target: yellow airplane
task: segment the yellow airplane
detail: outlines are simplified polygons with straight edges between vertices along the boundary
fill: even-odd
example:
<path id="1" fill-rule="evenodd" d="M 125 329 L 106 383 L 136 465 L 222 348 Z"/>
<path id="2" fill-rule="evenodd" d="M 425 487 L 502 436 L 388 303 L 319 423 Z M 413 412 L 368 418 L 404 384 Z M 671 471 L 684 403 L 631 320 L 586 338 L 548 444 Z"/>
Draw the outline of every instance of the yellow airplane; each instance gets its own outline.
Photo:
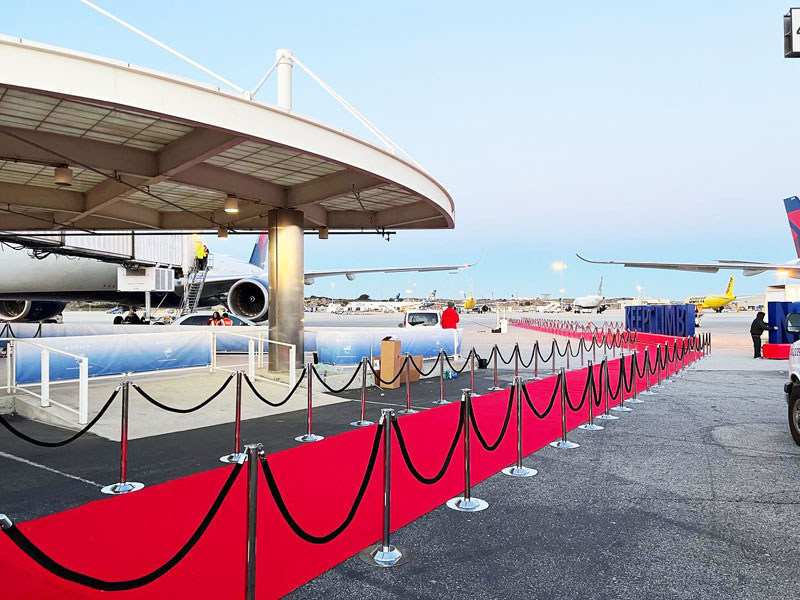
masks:
<path id="1" fill-rule="evenodd" d="M 686 299 L 686 304 L 693 304 L 697 306 L 701 309 L 712 309 L 720 313 L 724 307 L 736 298 L 733 294 L 734 276 L 731 276 L 725 291 L 723 295 L 692 296 Z"/>
<path id="2" fill-rule="evenodd" d="M 465 298 L 464 305 L 464 310 L 474 310 L 476 307 L 476 301 L 474 297 L 473 287 L 473 283 L 471 281 L 470 288 L 470 293 L 469 297 Z"/>

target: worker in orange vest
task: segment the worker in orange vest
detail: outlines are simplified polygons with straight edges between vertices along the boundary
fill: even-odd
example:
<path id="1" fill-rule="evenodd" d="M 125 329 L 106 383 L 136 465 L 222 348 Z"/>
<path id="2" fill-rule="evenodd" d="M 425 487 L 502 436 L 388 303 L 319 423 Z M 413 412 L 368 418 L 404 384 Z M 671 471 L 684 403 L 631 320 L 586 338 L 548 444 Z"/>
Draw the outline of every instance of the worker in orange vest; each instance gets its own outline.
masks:
<path id="1" fill-rule="evenodd" d="M 230 318 L 228 314 L 229 313 L 224 312 L 222 315 L 222 325 L 225 326 L 233 326 L 233 322 Z"/>

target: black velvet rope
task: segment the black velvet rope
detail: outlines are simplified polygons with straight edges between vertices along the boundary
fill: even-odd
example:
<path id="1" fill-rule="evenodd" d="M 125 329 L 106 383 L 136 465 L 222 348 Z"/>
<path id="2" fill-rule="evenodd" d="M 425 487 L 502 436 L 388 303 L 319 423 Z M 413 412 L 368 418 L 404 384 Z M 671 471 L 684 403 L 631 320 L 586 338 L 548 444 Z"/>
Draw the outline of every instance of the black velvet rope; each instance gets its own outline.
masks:
<path id="1" fill-rule="evenodd" d="M 120 388 L 117 387 L 94 418 L 82 429 L 73 435 L 63 440 L 55 442 L 44 441 L 36 439 L 22 432 L 15 428 L 2 416 L 0 416 L 0 424 L 13 434 L 23 440 L 37 446 L 52 448 L 64 446 L 74 441 L 89 431 L 104 414 L 117 396 Z"/>
<path id="2" fill-rule="evenodd" d="M 515 355 L 516 349 L 516 347 L 507 361 L 504 359 L 502 354 L 496 346 L 495 347 L 499 359 L 503 364 L 507 365 L 510 364 L 513 359 Z"/>
<path id="3" fill-rule="evenodd" d="M 591 380 L 587 372 L 587 377 L 580 402 L 577 406 L 574 406 L 570 397 L 567 384 L 566 383 L 566 373 L 561 384 L 564 385 L 564 391 L 566 399 L 567 404 L 572 411 L 575 412 L 579 411 L 583 406 L 586 400 Z"/>
<path id="4" fill-rule="evenodd" d="M 131 384 L 134 389 L 147 401 L 163 410 L 174 413 L 185 414 L 194 412 L 204 407 L 212 401 L 223 392 L 234 377 L 236 373 L 231 373 L 218 390 L 210 396 L 195 406 L 190 408 L 179 408 L 171 407 L 160 402 L 155 399 L 147 393 L 136 383 Z"/>
<path id="5" fill-rule="evenodd" d="M 266 456 L 261 458 L 261 466 L 271 494 L 283 518 L 295 534 L 305 541 L 314 544 L 325 544 L 339 536 L 351 523 L 362 501 L 373 472 L 385 423 L 381 422 L 377 427 L 365 472 L 358 491 L 349 511 L 342 523 L 329 533 L 321 536 L 310 534 L 300 527 L 289 511 L 282 497 Z"/>
<path id="6" fill-rule="evenodd" d="M 487 443 L 478 426 L 474 411 L 470 411 L 470 421 L 480 444 L 486 450 L 491 452 L 497 449 L 505 436 L 510 419 L 514 398 L 515 386 L 512 385 L 509 396 L 507 410 L 501 430 L 495 442 L 491 444 Z"/>
<path id="7" fill-rule="evenodd" d="M 359 364 L 346 384 L 340 388 L 334 388 L 327 384 L 327 383 L 319 374 L 316 368 L 311 364 L 311 370 L 318 381 L 322 384 L 325 389 L 334 394 L 342 393 L 347 390 L 354 381 L 362 369 L 361 364 Z M 405 366 L 405 362 L 402 364 Z"/>
<path id="8" fill-rule="evenodd" d="M 437 356 L 436 360 L 429 370 L 426 372 L 420 369 L 412 359 L 410 362 L 411 366 L 416 370 L 420 377 L 427 377 L 431 375 L 440 363 L 442 359 L 442 351 Z"/>
<path id="9" fill-rule="evenodd" d="M 525 396 L 526 402 L 529 408 L 536 417 L 540 420 L 546 418 L 552 409 L 555 403 L 555 398 L 561 384 L 561 378 L 558 377 L 547 408 L 541 413 L 535 407 L 528 393 L 527 388 L 524 384 L 522 387 L 523 395 Z"/>
<path id="10" fill-rule="evenodd" d="M 409 359 L 409 355 L 406 355 L 404 360 L 398 371 L 395 375 L 391 380 L 385 380 L 380 377 L 377 373 L 372 362 L 373 361 L 368 361 L 368 365 L 372 372 L 374 377 L 377 382 L 383 385 L 390 385 L 396 382 L 401 375 L 403 374 L 406 367 L 406 363 Z"/>
<path id="11" fill-rule="evenodd" d="M 535 344 L 535 350 L 538 352 L 540 360 L 545 363 L 549 362 L 553 357 L 554 353 L 554 350 L 552 344 L 550 353 L 546 359 L 545 359 L 543 354 L 541 352 L 539 342 L 538 344 L 538 340 Z"/>
<path id="12" fill-rule="evenodd" d="M 242 468 L 242 463 L 235 465 L 232 470 L 208 512 L 188 541 L 163 565 L 143 576 L 134 579 L 119 581 L 110 581 L 94 577 L 68 568 L 55 561 L 40 549 L 14 525 L 3 531 L 11 540 L 15 544 L 33 560 L 49 572 L 63 579 L 91 588 L 104 591 L 121 591 L 135 589 L 148 584 L 164 575 L 181 561 L 192 549 L 202 536 L 216 515 Z"/>
<path id="13" fill-rule="evenodd" d="M 608 363 L 606 363 L 606 389 L 611 399 L 616 400 L 620 395 L 624 386 L 623 385 L 623 377 L 624 377 L 622 368 L 621 367 L 618 379 L 616 392 L 612 392 L 608 367 Z"/>
<path id="14" fill-rule="evenodd" d="M 459 374 L 465 371 L 471 364 L 470 360 L 473 352 L 474 352 L 474 347 L 467 356 L 467 360 L 462 366 L 460 370 L 454 367 L 450 360 L 449 356 L 445 355 L 446 361 L 451 370 L 452 370 Z"/>
<path id="15" fill-rule="evenodd" d="M 464 411 L 463 407 L 467 403 L 462 403 L 462 407 L 459 411 L 459 422 L 442 466 L 435 476 L 431 477 L 426 477 L 422 475 L 414 465 L 410 457 L 408 450 L 402 431 L 399 420 L 393 419 L 392 424 L 404 462 L 414 478 L 421 483 L 427 485 L 431 485 L 437 483 L 445 474 L 451 462 L 453 454 L 464 426 Z"/>
<path id="16" fill-rule="evenodd" d="M 304 367 L 291 390 L 289 392 L 281 401 L 273 402 L 265 397 L 255 388 L 254 384 L 250 379 L 246 373 L 243 376 L 248 386 L 256 397 L 256 398 L 272 407 L 278 407 L 288 402 L 295 393 L 303 380 L 307 374 L 307 368 Z"/>

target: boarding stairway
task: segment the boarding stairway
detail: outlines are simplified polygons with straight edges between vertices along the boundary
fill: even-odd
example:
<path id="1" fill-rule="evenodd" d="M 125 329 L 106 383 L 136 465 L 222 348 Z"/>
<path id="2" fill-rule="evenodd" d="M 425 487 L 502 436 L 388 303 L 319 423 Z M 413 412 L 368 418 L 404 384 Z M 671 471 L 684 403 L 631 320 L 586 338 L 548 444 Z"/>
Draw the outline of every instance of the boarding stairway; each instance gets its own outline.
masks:
<path id="1" fill-rule="evenodd" d="M 180 316 L 196 312 L 202 293 L 209 268 L 207 264 L 204 269 L 193 268 L 189 273 L 184 284 L 184 292 L 180 307 Z"/>

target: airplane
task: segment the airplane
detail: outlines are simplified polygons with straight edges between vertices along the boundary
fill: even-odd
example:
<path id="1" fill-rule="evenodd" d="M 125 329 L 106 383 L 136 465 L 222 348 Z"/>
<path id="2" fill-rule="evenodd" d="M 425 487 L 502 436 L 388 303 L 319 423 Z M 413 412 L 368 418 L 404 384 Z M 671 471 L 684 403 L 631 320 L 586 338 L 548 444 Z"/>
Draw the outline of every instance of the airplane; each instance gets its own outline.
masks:
<path id="1" fill-rule="evenodd" d="M 712 309 L 719 313 L 724 307 L 737 298 L 733 294 L 734 276 L 731 276 L 725 291 L 723 295 L 692 296 L 686 299 L 685 304 L 693 304 L 703 309 Z"/>
<path id="2" fill-rule="evenodd" d="M 605 299 L 603 295 L 602 286 L 603 288 L 603 277 L 601 277 L 597 295 L 589 295 L 576 298 L 575 299 L 572 304 L 572 308 L 575 313 L 590 312 L 595 309 L 598 314 L 602 313 L 606 308 L 603 303 Z"/>
<path id="3" fill-rule="evenodd" d="M 594 264 L 621 264 L 630 267 L 690 271 L 708 273 L 716 273 L 721 269 L 731 269 L 742 270 L 744 276 L 753 276 L 769 271 L 778 271 L 782 278 L 800 279 L 800 198 L 794 196 L 783 199 L 796 252 L 798 258 L 790 260 L 784 263 L 776 263 L 738 260 L 720 259 L 715 262 L 696 262 L 692 263 L 682 262 L 656 262 L 591 260 L 576 254 L 583 261 Z"/>
<path id="4" fill-rule="evenodd" d="M 109 301 L 128 306 L 144 306 L 144 292 L 122 292 L 117 290 L 117 264 L 94 259 L 52 254 L 37 256 L 23 249 L 0 242 L 0 321 L 17 322 L 35 322 L 50 319 L 60 314 L 70 301 Z M 207 274 L 198 306 L 208 307 L 225 304 L 233 314 L 257 322 L 265 321 L 268 317 L 268 275 L 264 268 L 268 246 L 266 234 L 261 234 L 252 251 L 249 262 L 222 254 L 212 255 L 213 265 Z M 474 266 L 470 264 L 439 266 L 370 268 L 304 272 L 304 284 L 311 285 L 316 278 L 343 275 L 352 281 L 357 274 L 376 273 L 451 271 Z M 176 308 L 180 306 L 184 288 L 184 279 L 178 279 L 173 292 L 152 292 L 151 298 L 153 307 Z"/>

